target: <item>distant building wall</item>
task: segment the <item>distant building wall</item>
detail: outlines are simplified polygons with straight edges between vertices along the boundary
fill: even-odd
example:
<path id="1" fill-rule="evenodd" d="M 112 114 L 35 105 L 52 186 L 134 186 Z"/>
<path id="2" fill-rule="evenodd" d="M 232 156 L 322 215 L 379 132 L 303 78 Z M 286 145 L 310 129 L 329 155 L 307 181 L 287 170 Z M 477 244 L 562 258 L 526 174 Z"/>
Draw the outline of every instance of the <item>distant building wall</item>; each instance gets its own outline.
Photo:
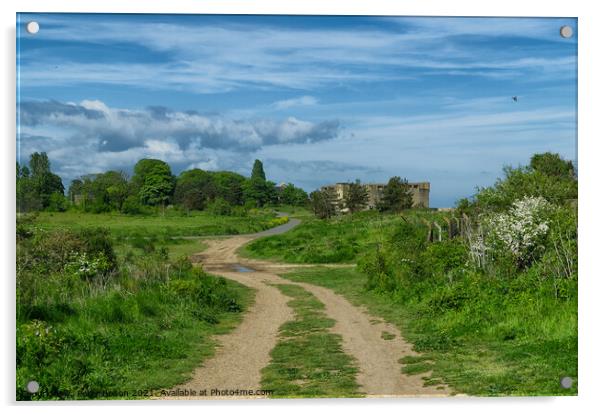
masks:
<path id="1" fill-rule="evenodd" d="M 429 208 L 430 182 L 419 182 L 417 183 L 408 183 L 413 199 L 413 207 L 418 207 Z M 366 209 L 372 209 L 376 207 L 378 203 L 382 200 L 386 184 L 378 183 L 370 183 L 361 185 L 368 191 L 368 201 Z M 331 191 L 334 197 L 334 202 L 339 210 L 345 211 L 344 204 L 344 200 L 349 188 L 349 183 L 336 183 L 336 184 L 324 186 L 322 189 Z"/>

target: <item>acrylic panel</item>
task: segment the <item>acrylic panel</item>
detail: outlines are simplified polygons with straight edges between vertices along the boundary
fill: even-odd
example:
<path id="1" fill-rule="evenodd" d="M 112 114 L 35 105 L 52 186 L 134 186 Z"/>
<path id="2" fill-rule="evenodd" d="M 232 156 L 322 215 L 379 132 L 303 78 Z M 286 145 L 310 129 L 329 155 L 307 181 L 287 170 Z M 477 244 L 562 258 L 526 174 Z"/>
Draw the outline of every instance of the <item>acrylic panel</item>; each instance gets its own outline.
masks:
<path id="1" fill-rule="evenodd" d="M 577 395 L 577 18 L 567 18 L 130 14 L 21 13 L 17 15 L 17 147 L 16 400 L 385 397 L 532 396 Z"/>

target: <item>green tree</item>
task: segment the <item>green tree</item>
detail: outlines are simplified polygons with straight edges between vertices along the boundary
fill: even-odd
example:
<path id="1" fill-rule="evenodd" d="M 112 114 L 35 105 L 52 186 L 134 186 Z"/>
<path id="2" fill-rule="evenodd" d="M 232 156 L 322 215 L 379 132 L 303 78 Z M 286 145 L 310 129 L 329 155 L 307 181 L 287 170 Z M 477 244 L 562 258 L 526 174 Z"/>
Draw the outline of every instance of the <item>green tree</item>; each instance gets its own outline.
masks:
<path id="1" fill-rule="evenodd" d="M 266 178 L 262 162 L 259 160 L 255 160 L 250 179 L 245 182 L 243 188 L 243 195 L 245 203 L 249 202 L 259 207 L 261 207 L 269 203 L 277 202 L 277 192 L 275 187 L 275 183 L 266 180 Z"/>
<path id="2" fill-rule="evenodd" d="M 302 189 L 294 186 L 294 185 L 290 183 L 285 185 L 281 192 L 280 197 L 280 203 L 282 204 L 296 206 L 303 206 L 307 204 L 308 200 L 308 196 L 306 192 Z"/>
<path id="3" fill-rule="evenodd" d="M 168 164 L 163 161 L 154 159 L 142 159 L 134 166 L 134 174 L 132 178 L 132 185 L 134 190 L 138 195 L 143 204 L 152 205 L 160 205 L 164 208 L 173 192 L 175 185 L 175 179 Z"/>
<path id="4" fill-rule="evenodd" d="M 259 176 L 248 180 L 244 183 L 243 190 L 243 194 L 245 202 L 250 202 L 257 207 L 261 207 L 269 203 L 277 201 L 277 191 L 273 182 L 260 179 Z"/>
<path id="5" fill-rule="evenodd" d="M 208 201 L 214 199 L 216 195 L 216 189 L 211 174 L 199 169 L 192 169 L 181 173 L 177 180 L 174 195 L 174 202 L 189 210 L 202 210 L 206 205 Z"/>
<path id="6" fill-rule="evenodd" d="M 46 209 L 52 212 L 63 212 L 67 210 L 67 200 L 63 194 L 56 192 L 50 195 L 49 200 L 49 204 Z"/>
<path id="7" fill-rule="evenodd" d="M 251 179 L 257 178 L 264 181 L 266 180 L 266 176 L 263 168 L 263 164 L 260 160 L 256 159 L 253 166 L 252 170 Z"/>
<path id="8" fill-rule="evenodd" d="M 336 213 L 334 203 L 334 196 L 330 190 L 323 189 L 312 192 L 309 197 L 311 209 L 318 218 L 325 219 L 332 217 Z"/>
<path id="9" fill-rule="evenodd" d="M 49 159 L 45 152 L 39 153 L 35 152 L 30 155 L 30 168 L 17 166 L 17 201 L 20 211 L 27 211 L 38 210 L 46 208 L 50 205 L 50 197 L 55 193 L 64 194 L 64 188 L 61 178 L 57 175 L 51 172 Z"/>
<path id="10" fill-rule="evenodd" d="M 215 188 L 216 196 L 224 199 L 232 205 L 244 205 L 243 194 L 244 183 L 248 180 L 243 175 L 228 171 L 219 171 L 217 172 L 210 172 Z"/>
<path id="11" fill-rule="evenodd" d="M 42 205 L 39 197 L 36 193 L 36 189 L 33 181 L 30 175 L 30 169 L 26 166 L 21 166 L 17 162 L 16 175 L 16 192 L 17 212 L 22 213 L 32 211 L 37 211 L 42 209 Z"/>
<path id="12" fill-rule="evenodd" d="M 30 155 L 30 159 L 29 163 L 32 176 L 37 176 L 39 177 L 45 174 L 50 173 L 50 162 L 46 153 L 45 152 L 39 153 L 35 152 Z"/>
<path id="13" fill-rule="evenodd" d="M 344 200 L 345 205 L 349 210 L 352 213 L 362 210 L 366 207 L 369 197 L 367 189 L 361 184 L 359 180 L 355 180 L 357 181 L 348 184 L 347 191 L 345 195 Z"/>
<path id="14" fill-rule="evenodd" d="M 575 178 L 575 174 L 574 167 L 571 161 L 568 161 L 561 158 L 559 154 L 547 152 L 540 154 L 536 154 L 531 157 L 530 163 L 530 167 L 533 171 L 537 171 L 549 176 L 560 178 L 570 179 Z"/>
<path id="15" fill-rule="evenodd" d="M 383 197 L 379 207 L 380 210 L 385 211 L 398 212 L 412 207 L 413 203 L 413 197 L 410 188 L 406 179 L 401 179 L 398 175 L 390 178 L 383 192 Z"/>
<path id="16" fill-rule="evenodd" d="M 68 190 L 68 197 L 70 202 L 74 204 L 76 203 L 76 201 L 77 197 L 82 195 L 83 193 L 83 187 L 84 183 L 83 183 L 82 179 L 74 179 L 71 183 Z"/>

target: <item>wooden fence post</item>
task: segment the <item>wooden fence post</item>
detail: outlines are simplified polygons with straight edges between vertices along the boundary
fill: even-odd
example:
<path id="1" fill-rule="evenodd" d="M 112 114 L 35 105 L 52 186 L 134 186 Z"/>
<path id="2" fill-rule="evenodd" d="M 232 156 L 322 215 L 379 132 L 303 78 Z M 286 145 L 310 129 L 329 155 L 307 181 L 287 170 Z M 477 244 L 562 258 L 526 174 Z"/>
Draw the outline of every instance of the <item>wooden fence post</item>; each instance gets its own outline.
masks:
<path id="1" fill-rule="evenodd" d="M 440 225 L 435 221 L 434 220 L 433 224 L 438 231 L 438 241 L 441 242 L 442 240 L 442 229 Z"/>

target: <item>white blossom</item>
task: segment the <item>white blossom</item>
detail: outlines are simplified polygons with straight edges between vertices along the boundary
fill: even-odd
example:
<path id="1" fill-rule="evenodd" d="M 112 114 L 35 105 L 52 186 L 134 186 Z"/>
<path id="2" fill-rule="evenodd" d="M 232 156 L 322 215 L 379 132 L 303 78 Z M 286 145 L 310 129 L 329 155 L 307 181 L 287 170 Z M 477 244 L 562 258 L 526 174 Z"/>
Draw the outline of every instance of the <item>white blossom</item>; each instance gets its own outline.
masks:
<path id="1" fill-rule="evenodd" d="M 549 224 L 545 217 L 547 212 L 552 208 L 551 204 L 541 197 L 526 197 L 514 202 L 512 206 L 507 212 L 494 215 L 485 220 L 485 224 L 488 230 L 485 240 L 485 249 L 489 248 L 495 250 L 500 244 L 512 254 L 518 262 L 524 262 L 529 259 L 535 249 L 542 247 L 543 240 L 549 229 Z"/>

